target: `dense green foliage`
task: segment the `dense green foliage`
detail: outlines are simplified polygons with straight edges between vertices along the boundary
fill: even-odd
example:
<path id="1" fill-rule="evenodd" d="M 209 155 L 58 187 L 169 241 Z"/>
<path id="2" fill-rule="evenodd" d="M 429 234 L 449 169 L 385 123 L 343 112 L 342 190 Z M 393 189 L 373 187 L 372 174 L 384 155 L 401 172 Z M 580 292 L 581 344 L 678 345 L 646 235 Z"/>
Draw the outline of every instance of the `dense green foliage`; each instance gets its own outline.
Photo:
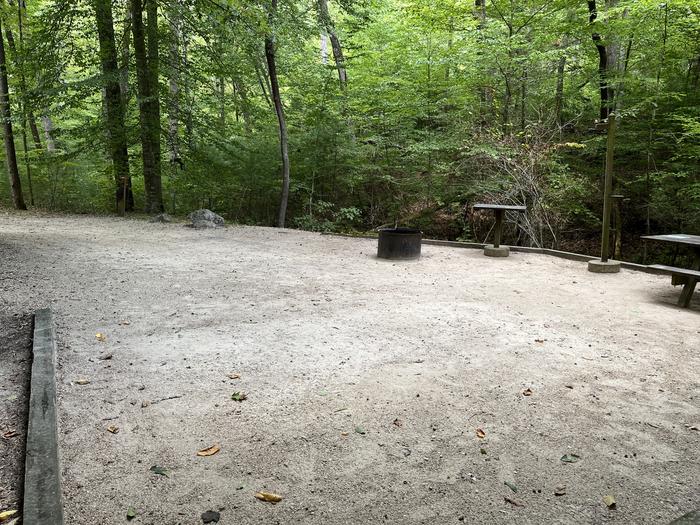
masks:
<path id="1" fill-rule="evenodd" d="M 509 231 L 510 242 L 595 251 L 600 228 L 605 135 L 593 131 L 600 112 L 599 57 L 592 35 L 599 33 L 608 55 L 607 85 L 615 92 L 613 108 L 620 117 L 616 151 L 615 190 L 626 197 L 621 203 L 623 257 L 636 258 L 638 235 L 645 232 L 682 231 L 700 234 L 700 6 L 694 1 L 598 0 L 597 17 L 592 24 L 588 2 L 567 0 L 480 1 L 350 0 L 329 3 L 329 20 L 344 52 L 347 84 L 340 82 L 337 68 L 317 0 L 282 0 L 273 16 L 266 0 L 159 0 L 160 87 L 163 197 L 166 211 L 180 215 L 205 206 L 237 222 L 274 225 L 281 183 L 277 120 L 271 102 L 263 39 L 274 33 L 282 97 L 289 129 L 291 175 L 288 225 L 313 230 L 365 230 L 393 223 L 421 226 L 430 236 L 484 240 L 492 218 L 472 215 L 469 205 L 482 200 L 527 204 L 531 212 Z M 103 84 L 92 1 L 31 0 L 23 17 L 23 41 L 18 41 L 18 8 L 15 2 L 3 6 L 3 26 L 13 32 L 17 48 L 8 50 L 11 104 L 24 194 L 38 208 L 101 213 L 114 211 L 115 186 L 106 133 Z M 127 1 L 115 0 L 113 8 L 136 210 L 144 208 L 136 79 Z M 27 121 L 30 110 L 39 124 L 42 146 L 35 147 Z M 41 119 L 52 122 L 55 151 L 48 151 Z M 11 204 L 6 178 L 2 177 L 0 197 L 5 205 Z M 174 140 L 181 162 L 171 162 Z M 25 155 L 21 135 L 29 136 Z"/>

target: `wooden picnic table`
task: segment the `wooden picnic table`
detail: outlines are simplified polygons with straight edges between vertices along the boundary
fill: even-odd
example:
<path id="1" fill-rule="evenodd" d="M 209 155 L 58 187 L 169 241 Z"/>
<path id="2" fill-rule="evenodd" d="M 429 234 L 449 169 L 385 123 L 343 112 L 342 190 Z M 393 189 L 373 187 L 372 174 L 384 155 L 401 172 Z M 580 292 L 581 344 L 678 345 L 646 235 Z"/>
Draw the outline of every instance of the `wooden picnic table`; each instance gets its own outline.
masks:
<path id="1" fill-rule="evenodd" d="M 504 215 L 506 211 L 513 211 L 523 213 L 527 211 L 527 207 L 519 205 L 508 205 L 490 204 L 478 203 L 473 206 L 473 210 L 493 210 L 495 213 L 496 223 L 495 227 L 493 248 L 495 251 L 494 255 L 499 252 L 502 236 Z M 501 256 L 508 256 L 508 249 L 502 249 L 500 255 Z M 488 249 L 484 252 L 488 255 L 490 255 Z"/>
<path id="2" fill-rule="evenodd" d="M 664 235 L 658 235 L 642 236 L 642 240 L 649 240 L 667 243 L 690 248 L 693 255 L 692 269 L 675 268 L 671 266 L 657 265 L 651 266 L 658 269 L 666 271 L 672 274 L 672 285 L 684 284 L 684 288 L 679 301 L 680 306 L 688 307 L 700 275 L 700 235 L 678 234 L 666 234 Z"/>

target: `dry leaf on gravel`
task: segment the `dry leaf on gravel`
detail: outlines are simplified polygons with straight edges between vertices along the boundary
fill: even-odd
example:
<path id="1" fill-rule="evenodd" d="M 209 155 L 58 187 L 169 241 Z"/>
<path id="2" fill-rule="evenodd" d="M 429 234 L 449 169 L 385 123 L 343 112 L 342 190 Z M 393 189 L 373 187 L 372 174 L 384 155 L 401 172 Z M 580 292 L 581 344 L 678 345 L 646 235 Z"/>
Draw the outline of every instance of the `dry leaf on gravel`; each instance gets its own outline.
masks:
<path id="1" fill-rule="evenodd" d="M 567 463 L 575 463 L 579 461 L 580 458 L 581 457 L 575 454 L 565 454 L 565 455 L 561 457 L 561 461 Z"/>
<path id="2" fill-rule="evenodd" d="M 98 357 L 99 360 L 111 360 L 113 356 L 113 354 L 109 353 L 107 354 L 103 354 Z"/>
<path id="3" fill-rule="evenodd" d="M 519 500 L 505 496 L 504 498 L 505 502 L 512 504 L 513 506 L 520 507 L 524 507 L 524 503 Z"/>
<path id="4" fill-rule="evenodd" d="M 263 492 L 256 492 L 255 496 L 258 500 L 272 503 L 276 503 L 281 502 L 283 498 L 279 495 L 273 493 Z"/>
<path id="5" fill-rule="evenodd" d="M 151 403 L 149 400 L 145 400 L 143 401 L 142 402 L 141 407 L 144 408 L 148 407 Z"/>
<path id="6" fill-rule="evenodd" d="M 566 486 L 562 485 L 563 486 L 557 486 L 554 491 L 554 495 L 557 496 L 562 496 L 566 494 Z"/>
<path id="7" fill-rule="evenodd" d="M 607 495 L 603 497 L 603 501 L 608 508 L 611 509 L 615 509 L 616 507 L 616 502 L 614 496 L 610 495 Z"/>
<path id="8" fill-rule="evenodd" d="M 476 436 L 481 439 L 484 439 L 486 436 L 486 434 L 484 430 L 480 428 L 477 428 L 476 431 Z"/>
<path id="9" fill-rule="evenodd" d="M 211 456 L 219 452 L 221 448 L 219 444 L 215 444 L 211 446 L 210 447 L 199 450 L 196 455 L 200 457 L 206 457 Z"/>
<path id="10" fill-rule="evenodd" d="M 80 385 L 85 385 L 90 384 L 90 380 L 83 378 L 82 378 L 75 381 L 75 384 Z"/>
<path id="11" fill-rule="evenodd" d="M 168 477 L 169 470 L 165 468 L 160 466 L 155 465 L 150 468 L 150 471 L 154 473 L 155 474 L 167 477 Z"/>
<path id="12" fill-rule="evenodd" d="M 111 425 L 107 427 L 107 429 L 108 431 L 113 434 L 117 434 L 119 431 L 119 427 L 118 427 L 114 425 Z"/>
<path id="13" fill-rule="evenodd" d="M 532 396 L 533 392 L 530 388 L 526 388 L 522 393 L 523 396 L 527 397 Z"/>
<path id="14" fill-rule="evenodd" d="M 242 378 L 241 377 L 241 375 L 237 373 L 231 373 L 227 374 L 227 376 L 228 378 L 233 380 Z"/>
<path id="15" fill-rule="evenodd" d="M 4 522 L 4 521 L 8 520 L 17 514 L 19 512 L 16 510 L 8 510 L 6 511 L 0 512 L 0 522 Z"/>
<path id="16" fill-rule="evenodd" d="M 130 321 L 126 320 L 123 320 L 119 322 L 119 325 L 130 325 Z"/>
<path id="17" fill-rule="evenodd" d="M 3 433 L 2 436 L 5 439 L 7 439 L 15 437 L 19 435 L 17 431 L 13 430 L 10 430 Z"/>
<path id="18" fill-rule="evenodd" d="M 103 333 L 99 333 L 99 332 L 95 334 L 96 341 L 105 342 L 107 338 L 106 337 Z"/>
<path id="19" fill-rule="evenodd" d="M 397 427 L 401 427 L 403 426 L 403 422 L 398 418 L 397 418 L 393 421 L 393 425 Z"/>

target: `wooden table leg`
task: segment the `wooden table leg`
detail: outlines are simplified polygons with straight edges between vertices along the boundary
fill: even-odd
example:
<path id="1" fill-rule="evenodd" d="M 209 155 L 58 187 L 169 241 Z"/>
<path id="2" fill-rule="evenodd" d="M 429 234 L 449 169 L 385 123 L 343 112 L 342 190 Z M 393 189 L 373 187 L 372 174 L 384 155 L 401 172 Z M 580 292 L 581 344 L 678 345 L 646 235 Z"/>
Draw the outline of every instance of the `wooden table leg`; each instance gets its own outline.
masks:
<path id="1" fill-rule="evenodd" d="M 678 283 L 684 285 L 681 295 L 679 299 L 678 305 L 684 308 L 689 308 L 698 280 L 690 277 L 685 277 L 681 283 Z M 694 256 L 692 266 L 693 269 L 700 270 L 700 249 L 693 249 Z"/>
<path id="2" fill-rule="evenodd" d="M 503 224 L 504 214 L 504 210 L 499 209 L 495 210 L 496 221 L 494 237 L 494 247 L 499 249 L 501 241 Z"/>

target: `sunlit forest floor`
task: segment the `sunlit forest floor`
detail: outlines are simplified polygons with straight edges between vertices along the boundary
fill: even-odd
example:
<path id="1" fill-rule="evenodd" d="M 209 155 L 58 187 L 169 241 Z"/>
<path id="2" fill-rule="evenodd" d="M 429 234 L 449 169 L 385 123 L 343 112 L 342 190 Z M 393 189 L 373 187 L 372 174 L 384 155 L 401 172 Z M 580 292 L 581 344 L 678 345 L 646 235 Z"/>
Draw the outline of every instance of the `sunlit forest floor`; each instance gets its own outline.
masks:
<path id="1" fill-rule="evenodd" d="M 92 217 L 13 215 L 0 215 L 0 307 L 7 315 L 49 306 L 54 309 L 59 339 L 59 426 L 66 524 L 123 523 L 131 506 L 136 514 L 133 524 L 198 524 L 203 511 L 218 511 L 224 524 L 501 523 L 664 523 L 700 506 L 699 432 L 700 298 L 687 311 L 676 308 L 677 293 L 668 278 L 623 270 L 618 276 L 589 274 L 584 263 L 518 252 L 503 260 L 486 259 L 480 251 L 426 246 L 422 260 L 405 264 L 376 260 L 376 241 L 249 227 L 197 231 L 177 225 Z M 258 490 L 284 497 L 276 506 L 254 499 Z M 221 451 L 207 458 L 196 452 L 216 444 Z M 614 510 L 604 504 L 604 496 L 615 497 Z"/>

